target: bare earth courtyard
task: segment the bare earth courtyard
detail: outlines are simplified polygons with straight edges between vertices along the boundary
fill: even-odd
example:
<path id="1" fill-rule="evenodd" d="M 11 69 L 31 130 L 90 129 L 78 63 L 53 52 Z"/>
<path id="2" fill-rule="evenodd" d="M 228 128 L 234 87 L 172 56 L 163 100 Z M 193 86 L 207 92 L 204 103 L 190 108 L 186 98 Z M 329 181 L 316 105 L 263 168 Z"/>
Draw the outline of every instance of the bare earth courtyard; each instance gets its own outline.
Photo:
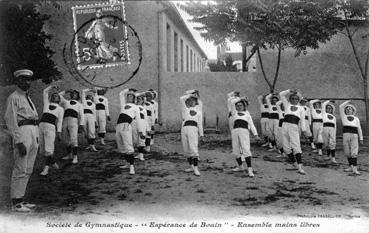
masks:
<path id="1" fill-rule="evenodd" d="M 246 172 L 231 172 L 236 163 L 231 153 L 231 144 L 229 136 L 219 135 L 206 135 L 200 147 L 200 178 L 183 171 L 188 166 L 183 155 L 179 134 L 161 134 L 156 136 L 153 152 L 146 156 L 146 162 L 136 161 L 136 175 L 129 175 L 127 170 L 118 167 L 127 163 L 115 152 L 114 134 L 109 134 L 106 146 L 97 145 L 100 152 L 81 151 L 79 164 L 73 165 L 68 162 L 61 162 L 61 170 L 52 170 L 48 177 L 39 176 L 42 166 L 42 158 L 38 158 L 28 189 L 27 195 L 38 206 L 32 214 L 25 215 L 12 213 L 6 205 L 1 212 L 0 232 L 20 232 L 23 228 L 30 232 L 33 228 L 37 232 L 110 232 L 115 231 L 142 232 L 161 231 L 159 232 L 214 231 L 266 232 L 266 223 L 273 224 L 276 232 L 275 224 L 285 224 L 282 232 L 292 232 L 297 229 L 292 225 L 297 223 L 299 232 L 315 232 L 313 228 L 336 230 L 334 232 L 349 232 L 349 226 L 355 227 L 355 232 L 369 232 L 369 144 L 361 146 L 359 161 L 361 176 L 353 176 L 342 171 L 346 166 L 346 160 L 342 151 L 342 142 L 338 140 L 337 165 L 332 165 L 316 154 L 311 154 L 307 144 L 303 146 L 303 159 L 307 176 L 300 175 L 290 170 L 283 158 L 276 158 L 276 153 L 267 151 L 255 144 L 252 145 L 255 178 L 248 177 Z M 99 228 L 92 223 L 111 223 L 119 222 L 121 225 L 110 228 Z M 9 177 L 1 176 L 2 188 L 8 188 Z M 172 228 L 160 224 L 166 223 L 187 224 L 185 228 L 179 226 Z M 2 163 L 2 174 L 11 169 L 11 164 Z M 76 229 L 72 226 L 79 221 L 84 228 Z M 198 224 L 197 228 L 188 228 L 194 221 Z M 56 156 L 62 157 L 63 151 L 59 149 Z M 73 224 L 70 228 L 62 224 Z M 261 224 L 253 227 L 247 224 Z"/>

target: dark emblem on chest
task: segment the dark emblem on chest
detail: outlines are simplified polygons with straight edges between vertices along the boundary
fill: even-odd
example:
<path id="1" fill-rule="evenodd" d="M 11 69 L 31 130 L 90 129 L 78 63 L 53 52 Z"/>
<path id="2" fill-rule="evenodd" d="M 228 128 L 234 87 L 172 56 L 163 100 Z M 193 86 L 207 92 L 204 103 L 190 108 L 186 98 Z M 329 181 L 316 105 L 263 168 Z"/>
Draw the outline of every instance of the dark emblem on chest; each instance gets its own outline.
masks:
<path id="1" fill-rule="evenodd" d="M 294 112 L 298 110 L 298 107 L 294 106 L 291 106 L 290 109 L 293 113 Z"/>
<path id="2" fill-rule="evenodd" d="M 49 110 L 51 110 L 51 111 L 56 109 L 57 107 L 53 105 L 49 105 Z"/>
<path id="3" fill-rule="evenodd" d="M 195 116 L 197 113 L 197 112 L 193 110 L 189 110 L 191 111 L 189 112 L 191 116 Z"/>
<path id="4" fill-rule="evenodd" d="M 129 105 L 125 105 L 124 109 L 127 110 L 131 108 L 133 108 Z"/>
<path id="5" fill-rule="evenodd" d="M 70 102 L 71 105 L 76 105 L 77 103 L 77 102 L 73 100 L 71 101 Z"/>
<path id="6" fill-rule="evenodd" d="M 354 119 L 354 117 L 353 116 L 349 116 L 347 117 L 348 121 L 352 122 Z"/>

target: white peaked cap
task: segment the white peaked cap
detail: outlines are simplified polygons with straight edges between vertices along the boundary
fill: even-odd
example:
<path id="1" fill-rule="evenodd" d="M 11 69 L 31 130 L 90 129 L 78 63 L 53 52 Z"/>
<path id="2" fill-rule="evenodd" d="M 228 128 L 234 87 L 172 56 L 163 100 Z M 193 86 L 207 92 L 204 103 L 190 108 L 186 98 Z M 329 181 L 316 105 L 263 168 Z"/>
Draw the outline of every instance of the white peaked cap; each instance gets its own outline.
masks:
<path id="1" fill-rule="evenodd" d="M 26 76 L 30 77 L 33 76 L 33 72 L 31 70 L 27 69 L 20 69 L 22 70 L 18 70 L 14 72 L 14 75 L 15 77 Z"/>

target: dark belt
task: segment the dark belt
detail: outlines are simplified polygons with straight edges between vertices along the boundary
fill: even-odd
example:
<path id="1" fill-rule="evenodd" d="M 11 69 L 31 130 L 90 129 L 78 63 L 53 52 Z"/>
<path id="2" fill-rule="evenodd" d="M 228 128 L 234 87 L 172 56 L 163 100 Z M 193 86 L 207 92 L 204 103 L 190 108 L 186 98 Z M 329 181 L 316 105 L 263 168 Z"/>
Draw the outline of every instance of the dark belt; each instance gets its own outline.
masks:
<path id="1" fill-rule="evenodd" d="M 197 127 L 198 126 L 197 122 L 192 120 L 187 120 L 189 121 L 185 121 L 183 126 L 193 126 Z"/>
<path id="2" fill-rule="evenodd" d="M 128 115 L 123 113 L 122 112 L 119 116 L 117 123 L 117 124 L 124 123 L 129 123 L 129 124 L 133 121 L 132 117 L 131 117 Z"/>
<path id="3" fill-rule="evenodd" d="M 282 127 L 284 120 L 285 119 L 280 119 L 279 121 L 279 125 L 277 126 Z"/>
<path id="4" fill-rule="evenodd" d="M 279 114 L 277 113 L 269 113 L 269 119 L 279 119 Z"/>
<path id="5" fill-rule="evenodd" d="M 323 119 L 312 119 L 312 123 L 317 122 L 322 123 L 323 121 Z"/>
<path id="6" fill-rule="evenodd" d="M 93 114 L 92 110 L 90 109 L 84 109 L 84 114 Z"/>
<path id="7" fill-rule="evenodd" d="M 38 120 L 34 120 L 26 119 L 24 120 L 22 120 L 18 122 L 18 125 L 19 127 L 25 125 L 38 125 Z"/>
<path id="8" fill-rule="evenodd" d="M 323 122 L 323 127 L 333 127 L 334 129 L 335 125 L 336 124 L 329 122 L 325 122 L 324 124 Z"/>
<path id="9" fill-rule="evenodd" d="M 262 112 L 261 114 L 261 118 L 268 118 L 269 117 L 269 113 L 265 112 Z"/>
<path id="10" fill-rule="evenodd" d="M 231 114 L 233 113 L 229 112 L 228 117 L 229 118 L 233 115 Z"/>
<path id="11" fill-rule="evenodd" d="M 148 110 L 147 111 L 147 116 L 152 116 L 152 111 Z"/>
<path id="12" fill-rule="evenodd" d="M 241 128 L 248 129 L 248 122 L 244 120 L 238 119 L 236 120 L 235 120 L 233 128 L 235 129 L 236 128 Z"/>
<path id="13" fill-rule="evenodd" d="M 66 109 L 64 113 L 64 118 L 69 117 L 78 118 L 78 112 L 72 109 Z"/>
<path id="14" fill-rule="evenodd" d="M 343 133 L 349 133 L 358 134 L 358 128 L 353 126 L 343 126 Z"/>
<path id="15" fill-rule="evenodd" d="M 50 113 L 44 113 L 41 118 L 40 123 L 42 122 L 45 123 L 49 123 L 53 125 L 57 125 L 56 124 L 57 117 L 54 115 Z"/>
<path id="16" fill-rule="evenodd" d="M 96 106 L 96 110 L 105 110 L 105 105 L 101 103 L 97 103 Z"/>
<path id="17" fill-rule="evenodd" d="M 294 124 L 299 124 L 300 118 L 294 115 L 285 115 L 284 120 L 284 122 Z"/>

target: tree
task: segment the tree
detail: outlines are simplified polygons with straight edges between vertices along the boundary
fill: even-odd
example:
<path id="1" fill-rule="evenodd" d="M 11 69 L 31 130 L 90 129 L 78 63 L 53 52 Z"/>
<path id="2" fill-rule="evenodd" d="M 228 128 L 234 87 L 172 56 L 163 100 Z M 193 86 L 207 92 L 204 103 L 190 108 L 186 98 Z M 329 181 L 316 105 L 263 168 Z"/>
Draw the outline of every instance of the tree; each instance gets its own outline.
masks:
<path id="1" fill-rule="evenodd" d="M 361 78 L 363 82 L 363 88 L 365 104 L 366 114 L 366 122 L 369 123 L 369 110 L 368 87 L 369 65 L 369 46 L 367 46 L 364 57 L 360 57 L 358 51 L 358 47 L 354 39 L 355 34 L 362 28 L 365 26 L 368 30 L 369 23 L 369 2 L 366 0 L 354 0 L 346 1 L 340 0 L 337 5 L 340 13 L 342 13 L 341 22 L 343 29 L 342 33 L 347 37 L 353 52 Z M 369 45 L 369 30 L 361 36 L 360 35 L 361 39 L 368 42 L 367 45 Z"/>
<path id="2" fill-rule="evenodd" d="M 35 79 L 41 79 L 44 83 L 49 83 L 53 80 L 61 78 L 61 72 L 58 71 L 54 62 L 51 58 L 55 52 L 47 45 L 47 41 L 51 40 L 52 36 L 44 32 L 43 29 L 44 22 L 51 17 L 48 15 L 38 13 L 36 9 L 36 5 L 32 3 L 17 4 L 10 1 L 0 1 L 0 32 L 1 36 L 0 41 L 0 85 L 9 85 L 14 83 L 14 79 L 12 73 L 16 70 L 22 68 L 28 68 L 34 71 Z"/>
<path id="3" fill-rule="evenodd" d="M 216 63 L 209 63 L 209 68 L 211 72 L 237 72 L 237 65 L 233 65 L 233 60 L 231 56 L 229 54 L 225 59 L 225 61 L 224 62 L 218 59 Z"/>
<path id="4" fill-rule="evenodd" d="M 215 45 L 225 43 L 227 40 L 240 42 L 244 46 L 251 46 L 250 56 L 243 62 L 247 62 L 256 52 L 258 55 L 259 62 L 263 77 L 269 87 L 270 92 L 274 92 L 275 86 L 278 78 L 281 56 L 282 51 L 287 48 L 291 48 L 295 50 L 295 56 L 307 53 L 307 48 L 318 49 L 320 43 L 324 43 L 330 40 L 333 35 L 336 34 L 339 27 L 337 24 L 337 10 L 335 7 L 335 1 L 323 0 L 281 0 L 277 1 L 273 0 L 246 0 L 242 1 L 236 0 L 229 0 L 231 1 L 211 2 L 206 4 L 198 1 L 192 1 L 185 4 L 181 4 L 178 6 L 192 16 L 191 21 L 202 24 L 204 26 L 195 27 L 206 40 L 213 41 Z M 260 49 L 272 49 L 278 51 L 276 67 L 273 78 L 269 78 L 264 69 Z"/>

